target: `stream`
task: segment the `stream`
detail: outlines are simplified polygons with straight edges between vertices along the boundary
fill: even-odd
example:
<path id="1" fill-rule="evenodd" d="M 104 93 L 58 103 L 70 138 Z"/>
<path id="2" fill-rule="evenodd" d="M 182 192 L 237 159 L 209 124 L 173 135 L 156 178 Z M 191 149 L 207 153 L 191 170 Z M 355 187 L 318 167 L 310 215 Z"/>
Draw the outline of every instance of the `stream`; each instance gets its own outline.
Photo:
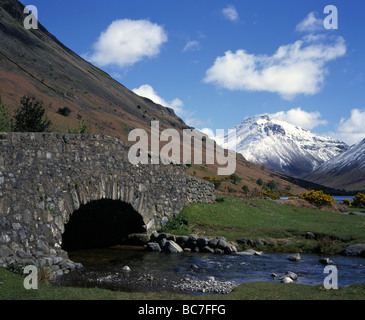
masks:
<path id="1" fill-rule="evenodd" d="M 287 260 L 288 253 L 272 253 L 259 255 L 221 255 L 205 253 L 191 253 L 169 254 L 154 252 L 146 252 L 143 248 L 119 246 L 111 248 L 76 251 L 69 253 L 70 259 L 76 262 L 81 262 L 84 266 L 84 270 L 77 272 L 72 272 L 61 280 L 60 285 L 86 287 L 99 287 L 113 290 L 128 291 L 176 291 L 173 286 L 189 279 L 206 280 L 213 276 L 216 282 L 233 282 L 238 285 L 245 282 L 272 281 L 281 281 L 271 275 L 274 273 L 281 276 L 290 271 L 295 273 L 299 276 L 295 283 L 310 285 L 320 285 L 328 275 L 324 273 L 325 266 L 319 262 L 320 256 L 312 254 L 301 254 L 301 261 L 291 261 Z M 338 271 L 338 286 L 342 287 L 357 283 L 365 284 L 365 258 L 341 256 L 329 256 Z M 129 266 L 130 271 L 123 271 L 124 266 Z"/>

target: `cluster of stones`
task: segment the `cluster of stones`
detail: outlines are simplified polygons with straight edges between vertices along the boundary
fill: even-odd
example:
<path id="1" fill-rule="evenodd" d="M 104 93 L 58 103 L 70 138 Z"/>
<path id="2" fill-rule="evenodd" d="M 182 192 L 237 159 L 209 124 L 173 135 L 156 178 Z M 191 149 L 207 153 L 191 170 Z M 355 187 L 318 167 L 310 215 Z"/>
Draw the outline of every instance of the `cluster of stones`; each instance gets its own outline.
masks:
<path id="1" fill-rule="evenodd" d="M 83 268 L 83 265 L 80 263 L 76 263 L 70 260 L 66 257 L 61 257 L 56 254 L 55 250 L 49 250 L 45 245 L 40 243 L 38 248 L 39 250 L 32 254 L 21 249 L 17 250 L 15 254 L 7 250 L 10 250 L 4 246 L 0 248 L 0 256 L 6 256 L 6 258 L 0 258 L 0 267 L 9 267 L 13 264 L 17 266 L 22 265 L 34 265 L 39 269 L 46 268 L 50 271 L 49 275 L 51 280 L 52 279 L 75 270 L 79 270 Z M 6 250 L 9 252 L 4 252 Z"/>
<path id="2" fill-rule="evenodd" d="M 238 284 L 233 281 L 219 281 L 215 280 L 215 278 L 211 276 L 206 280 L 202 280 L 186 278 L 181 282 L 172 286 L 184 291 L 189 291 L 206 293 L 217 294 L 227 294 L 231 292 Z"/>
<path id="3" fill-rule="evenodd" d="M 161 251 L 169 253 L 190 252 L 214 253 L 217 254 L 230 254 L 234 253 L 238 251 L 238 245 L 232 242 L 228 242 L 224 237 L 206 238 L 208 237 L 200 237 L 194 234 L 187 236 L 177 236 L 164 233 L 159 233 L 155 232 L 150 236 L 150 240 L 147 244 L 147 249 L 151 251 Z"/>

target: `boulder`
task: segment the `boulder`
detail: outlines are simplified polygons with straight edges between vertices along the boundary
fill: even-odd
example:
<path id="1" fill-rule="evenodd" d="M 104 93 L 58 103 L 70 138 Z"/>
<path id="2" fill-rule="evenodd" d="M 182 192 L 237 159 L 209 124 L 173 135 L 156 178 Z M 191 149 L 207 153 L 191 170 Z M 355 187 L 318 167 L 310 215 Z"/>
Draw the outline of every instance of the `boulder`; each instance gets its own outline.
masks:
<path id="1" fill-rule="evenodd" d="M 124 266 L 122 269 L 123 272 L 130 272 L 131 270 L 129 266 Z"/>
<path id="2" fill-rule="evenodd" d="M 343 255 L 350 256 L 365 256 L 365 244 L 354 244 L 356 245 L 351 245 L 345 248 L 342 252 Z"/>
<path id="3" fill-rule="evenodd" d="M 226 240 L 222 239 L 219 239 L 219 240 L 216 247 L 219 249 L 223 250 L 224 252 L 225 248 L 226 250 L 227 244 Z"/>
<path id="4" fill-rule="evenodd" d="M 333 263 L 333 261 L 328 258 L 323 258 L 319 259 L 319 262 L 324 265 L 332 265 Z"/>
<path id="5" fill-rule="evenodd" d="M 207 238 L 201 238 L 203 237 L 197 239 L 197 244 L 199 248 L 202 248 L 208 245 L 209 241 Z"/>
<path id="6" fill-rule="evenodd" d="M 157 250 L 157 252 L 161 251 L 160 245 L 158 243 L 154 242 L 151 242 L 147 244 L 147 250 L 150 251 L 156 252 Z"/>
<path id="7" fill-rule="evenodd" d="M 293 283 L 293 280 L 289 277 L 283 277 L 285 278 L 281 279 L 281 282 L 284 283 Z"/>
<path id="8" fill-rule="evenodd" d="M 299 253 L 295 253 L 295 254 L 288 255 L 287 258 L 288 260 L 293 261 L 300 261 L 301 259 L 301 257 Z"/>
<path id="9" fill-rule="evenodd" d="M 263 252 L 261 251 L 257 251 L 252 249 L 248 249 L 246 250 L 241 252 L 237 252 L 236 254 L 241 255 L 256 255 L 261 256 Z"/>
<path id="10" fill-rule="evenodd" d="M 305 239 L 315 239 L 316 238 L 315 234 L 311 232 L 307 232 L 305 237 L 307 238 Z"/>
<path id="11" fill-rule="evenodd" d="M 214 248 L 212 249 L 216 248 L 217 245 L 219 240 L 217 239 L 212 239 L 210 240 L 208 245 L 210 246 L 208 247 Z"/>
<path id="12" fill-rule="evenodd" d="M 214 253 L 214 249 L 208 246 L 203 247 L 200 251 L 200 252 L 205 253 Z"/>
<path id="13" fill-rule="evenodd" d="M 170 253 L 178 253 L 183 252 L 183 249 L 175 242 L 171 240 L 167 240 L 165 245 L 164 248 L 163 248 L 165 252 Z"/>

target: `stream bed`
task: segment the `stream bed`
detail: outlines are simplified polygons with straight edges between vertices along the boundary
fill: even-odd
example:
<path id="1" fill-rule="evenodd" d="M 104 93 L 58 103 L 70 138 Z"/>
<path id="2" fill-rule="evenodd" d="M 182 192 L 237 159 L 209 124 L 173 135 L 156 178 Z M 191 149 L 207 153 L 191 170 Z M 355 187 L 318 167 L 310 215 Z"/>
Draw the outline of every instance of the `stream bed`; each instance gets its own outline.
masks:
<path id="1" fill-rule="evenodd" d="M 164 291 L 179 292 L 183 291 L 197 294 L 212 293 L 228 293 L 237 285 L 247 282 L 266 281 L 264 282 L 280 281 L 278 278 L 290 271 L 296 273 L 298 278 L 294 283 L 310 285 L 321 285 L 329 274 L 324 272 L 325 265 L 319 262 L 321 256 L 310 254 L 301 254 L 301 261 L 289 261 L 287 253 L 273 253 L 258 255 L 243 255 L 237 254 L 223 255 L 204 253 L 191 253 L 169 254 L 154 252 L 147 252 L 141 248 L 120 246 L 112 248 L 75 251 L 69 253 L 70 259 L 76 262 L 81 262 L 85 267 L 80 271 L 76 271 L 64 276 L 59 280 L 58 284 L 65 286 L 94 287 L 131 292 L 136 291 Z M 365 258 L 341 256 L 329 256 L 330 260 L 332 260 L 338 271 L 338 286 L 342 287 L 357 283 L 365 284 Z M 200 283 L 200 287 L 192 286 L 193 281 Z M 190 284 L 183 289 L 182 283 Z M 280 276 L 276 278 L 272 275 L 276 274 Z M 207 289 L 210 285 L 211 290 Z"/>

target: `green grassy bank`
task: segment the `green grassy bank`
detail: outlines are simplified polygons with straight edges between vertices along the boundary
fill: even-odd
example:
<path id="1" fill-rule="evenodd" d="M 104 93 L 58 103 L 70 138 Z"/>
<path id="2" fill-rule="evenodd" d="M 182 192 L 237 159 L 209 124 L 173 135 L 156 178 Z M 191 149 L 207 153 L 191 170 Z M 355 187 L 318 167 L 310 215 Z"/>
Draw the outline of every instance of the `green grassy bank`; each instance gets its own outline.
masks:
<path id="1" fill-rule="evenodd" d="M 347 215 L 307 208 L 290 206 L 266 200 L 247 200 L 233 197 L 225 196 L 224 200 L 211 205 L 201 204 L 196 204 L 186 207 L 179 216 L 172 220 L 163 228 L 164 232 L 180 235 L 187 235 L 193 233 L 205 236 L 224 236 L 230 241 L 236 241 L 243 238 L 248 239 L 273 239 L 270 244 L 258 247 L 258 249 L 270 252 L 305 252 L 329 254 L 339 254 L 346 246 L 356 243 L 365 243 L 365 216 L 353 215 Z M 311 232 L 316 235 L 316 239 L 306 239 L 306 232 Z M 354 211 L 360 211 L 364 209 L 350 209 Z"/>

